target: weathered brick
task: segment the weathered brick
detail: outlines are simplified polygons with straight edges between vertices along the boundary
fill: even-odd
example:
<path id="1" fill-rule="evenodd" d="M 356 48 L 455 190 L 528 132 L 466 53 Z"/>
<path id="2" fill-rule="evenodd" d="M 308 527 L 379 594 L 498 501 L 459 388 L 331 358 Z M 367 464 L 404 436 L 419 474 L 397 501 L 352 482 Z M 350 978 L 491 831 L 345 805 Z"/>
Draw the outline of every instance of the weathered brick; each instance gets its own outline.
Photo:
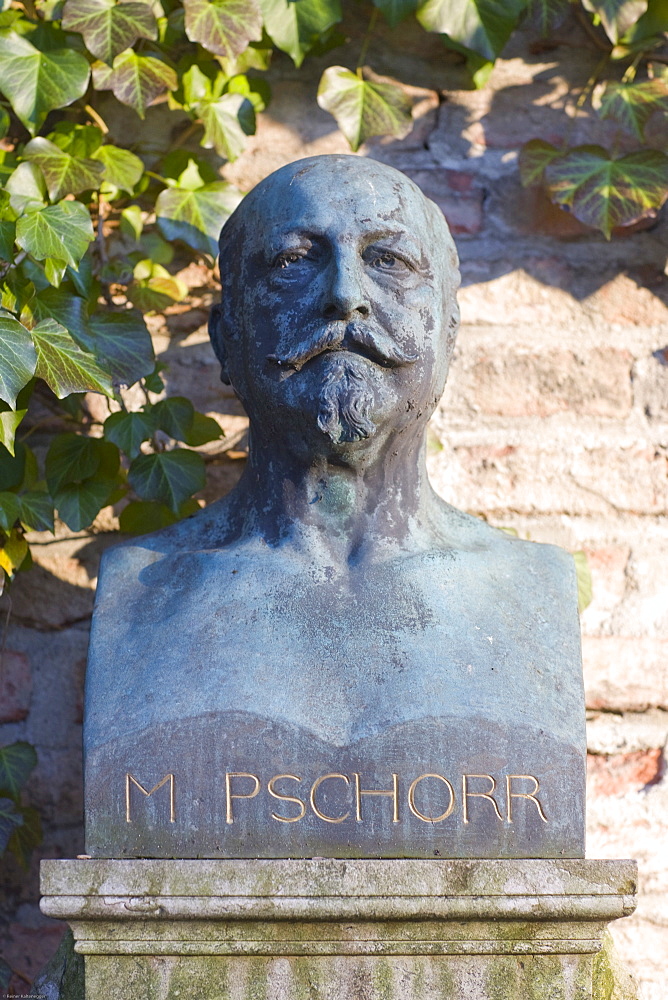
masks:
<path id="1" fill-rule="evenodd" d="M 660 781 L 665 765 L 662 748 L 654 748 L 646 750 L 608 756 L 604 755 L 588 754 L 587 761 L 588 795 L 619 795 L 631 790 L 639 790 Z"/>
<path id="2" fill-rule="evenodd" d="M 28 714 L 32 689 L 32 674 L 29 660 L 27 656 L 6 648 L 0 655 L 0 723 L 17 722 L 25 718 Z"/>
<path id="3" fill-rule="evenodd" d="M 668 708 L 668 639 L 645 637 L 613 636 L 583 636 L 583 658 L 587 707 L 593 709 L 640 711 L 653 707 Z"/>
<path id="4" fill-rule="evenodd" d="M 631 372 L 632 357 L 628 351 L 599 348 L 580 353 L 564 350 L 537 352 L 479 352 L 473 364 L 471 374 L 474 402 L 483 413 L 504 416 L 545 416 L 569 410 L 578 414 L 622 419 L 629 414 L 632 405 Z"/>

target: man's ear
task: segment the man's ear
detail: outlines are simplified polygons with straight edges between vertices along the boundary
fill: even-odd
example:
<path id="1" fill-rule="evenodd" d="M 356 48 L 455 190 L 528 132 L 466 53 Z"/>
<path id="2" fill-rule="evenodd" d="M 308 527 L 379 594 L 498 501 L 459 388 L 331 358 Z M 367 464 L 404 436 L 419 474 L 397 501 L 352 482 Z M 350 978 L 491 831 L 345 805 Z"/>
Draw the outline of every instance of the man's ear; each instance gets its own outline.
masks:
<path id="1" fill-rule="evenodd" d="M 224 337 L 224 313 L 222 304 L 215 304 L 211 309 L 208 322 L 208 330 L 212 346 L 221 366 L 221 381 L 227 385 L 231 382 L 228 371 L 228 355 Z"/>

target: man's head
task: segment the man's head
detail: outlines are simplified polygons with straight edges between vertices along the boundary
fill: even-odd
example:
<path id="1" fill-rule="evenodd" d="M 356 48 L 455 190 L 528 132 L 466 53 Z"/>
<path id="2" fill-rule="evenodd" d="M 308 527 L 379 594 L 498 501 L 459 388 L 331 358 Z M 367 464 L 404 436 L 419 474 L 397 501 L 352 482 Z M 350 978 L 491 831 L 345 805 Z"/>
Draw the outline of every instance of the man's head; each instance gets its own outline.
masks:
<path id="1" fill-rule="evenodd" d="M 307 158 L 279 169 L 251 191 L 223 227 L 220 242 L 220 265 L 223 299 L 210 318 L 211 339 L 224 371 L 249 412 L 254 433 L 289 435 L 305 449 L 350 451 L 350 446 L 373 438 L 383 427 L 394 433 L 417 421 L 422 427 L 442 394 L 459 318 L 455 295 L 459 280 L 455 247 L 441 212 L 404 174 L 369 159 L 338 155 Z"/>

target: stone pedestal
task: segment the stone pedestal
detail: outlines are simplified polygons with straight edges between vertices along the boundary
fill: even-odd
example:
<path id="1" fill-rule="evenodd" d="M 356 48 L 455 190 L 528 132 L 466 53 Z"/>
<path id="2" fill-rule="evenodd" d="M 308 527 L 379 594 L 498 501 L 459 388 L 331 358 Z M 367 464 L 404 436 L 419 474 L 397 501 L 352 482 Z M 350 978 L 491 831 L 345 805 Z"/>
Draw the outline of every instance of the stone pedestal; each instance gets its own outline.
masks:
<path id="1" fill-rule="evenodd" d="M 76 951 L 85 956 L 85 1000 L 114 996 L 115 1000 L 384 1000 L 597 1000 L 595 958 L 608 922 L 631 913 L 635 907 L 636 863 L 629 861 L 540 860 L 68 860 L 42 862 L 42 909 L 47 915 L 67 920 L 73 929 Z"/>

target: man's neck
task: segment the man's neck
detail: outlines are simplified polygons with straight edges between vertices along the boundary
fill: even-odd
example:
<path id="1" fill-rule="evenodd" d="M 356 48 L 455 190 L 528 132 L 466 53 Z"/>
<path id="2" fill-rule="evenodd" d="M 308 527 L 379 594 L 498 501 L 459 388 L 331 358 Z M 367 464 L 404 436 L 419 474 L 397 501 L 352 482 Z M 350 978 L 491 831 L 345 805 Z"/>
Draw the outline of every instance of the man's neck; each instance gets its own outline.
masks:
<path id="1" fill-rule="evenodd" d="M 243 525 L 242 533 L 248 537 L 261 537 L 271 545 L 285 545 L 297 552 L 344 567 L 364 562 L 374 562 L 430 547 L 430 530 L 437 501 L 427 479 L 424 441 L 400 435 L 375 448 L 350 448 L 346 456 L 320 455 L 304 461 L 268 442 L 252 440 L 249 464 L 234 496 L 230 498 Z"/>

